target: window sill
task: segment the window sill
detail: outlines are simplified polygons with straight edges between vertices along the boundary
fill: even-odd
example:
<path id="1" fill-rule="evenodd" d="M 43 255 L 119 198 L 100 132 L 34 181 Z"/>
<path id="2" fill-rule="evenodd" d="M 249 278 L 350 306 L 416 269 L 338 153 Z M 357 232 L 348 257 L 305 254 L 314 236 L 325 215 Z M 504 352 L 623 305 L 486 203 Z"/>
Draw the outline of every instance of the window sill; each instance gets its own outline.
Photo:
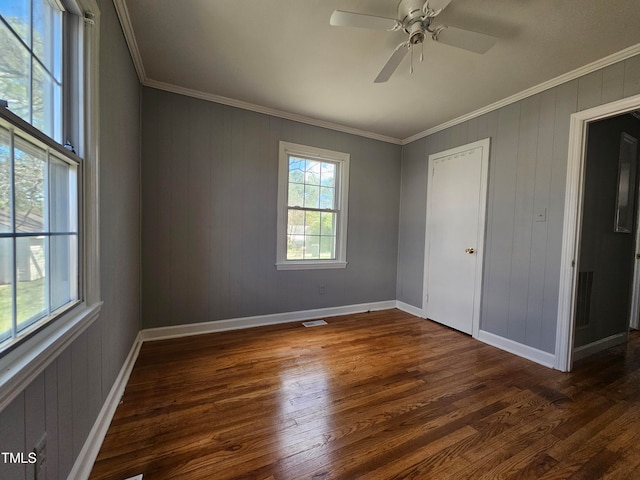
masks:
<path id="1" fill-rule="evenodd" d="M 89 306 L 83 303 L 74 308 L 26 341 L 0 358 L 0 412 L 16 397 L 66 348 L 92 324 L 98 318 L 102 305 L 102 301 Z"/>
<path id="2" fill-rule="evenodd" d="M 282 262 L 276 263 L 277 270 L 301 270 L 324 269 L 341 269 L 346 268 L 348 262 L 340 261 L 315 261 L 311 262 L 297 261 L 289 261 L 287 262 Z"/>

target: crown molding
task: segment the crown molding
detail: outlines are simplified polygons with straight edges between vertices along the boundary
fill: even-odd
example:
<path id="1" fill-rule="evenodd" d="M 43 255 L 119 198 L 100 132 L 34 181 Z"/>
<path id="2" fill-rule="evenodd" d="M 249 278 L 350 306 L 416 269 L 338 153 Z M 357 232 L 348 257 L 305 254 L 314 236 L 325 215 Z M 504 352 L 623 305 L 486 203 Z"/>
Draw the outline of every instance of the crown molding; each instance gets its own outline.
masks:
<path id="1" fill-rule="evenodd" d="M 142 59 L 138 46 L 127 6 L 125 0 L 113 0 L 115 8 L 132 60 L 138 77 L 141 84 L 144 84 L 147 78 Z"/>
<path id="2" fill-rule="evenodd" d="M 313 118 L 280 110 L 222 96 L 204 92 L 150 79 L 146 79 L 142 84 L 145 86 L 169 92 L 205 100 L 238 108 L 306 124 L 381 141 L 394 144 L 401 145 L 403 141 L 400 139 L 350 127 L 343 125 Z"/>
<path id="3" fill-rule="evenodd" d="M 479 109 L 436 126 L 416 134 L 403 140 L 400 144 L 405 145 L 415 141 L 482 115 L 506 106 L 578 78 L 608 66 L 640 54 L 640 43 L 639 43 L 591 63 L 525 90 Z"/>

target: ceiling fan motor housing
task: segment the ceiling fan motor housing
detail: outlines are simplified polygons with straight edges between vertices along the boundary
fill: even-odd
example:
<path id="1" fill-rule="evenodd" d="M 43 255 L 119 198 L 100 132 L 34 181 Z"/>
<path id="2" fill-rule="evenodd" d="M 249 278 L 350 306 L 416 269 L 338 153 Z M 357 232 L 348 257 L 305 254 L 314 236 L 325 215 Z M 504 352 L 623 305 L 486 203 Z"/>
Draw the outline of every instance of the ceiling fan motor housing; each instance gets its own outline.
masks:
<path id="1" fill-rule="evenodd" d="M 408 32 L 410 36 L 409 39 L 410 43 L 413 45 L 419 44 L 423 42 L 425 38 L 425 34 L 423 26 L 421 22 L 414 22 L 409 28 Z"/>
<path id="2" fill-rule="evenodd" d="M 423 10 L 424 0 L 402 0 L 398 7 L 398 18 L 402 24 L 402 28 L 409 34 L 409 42 L 413 45 L 419 44 L 423 42 L 425 38 L 425 32 L 428 26 L 425 22 L 429 22 L 429 18 L 426 18 Z"/>

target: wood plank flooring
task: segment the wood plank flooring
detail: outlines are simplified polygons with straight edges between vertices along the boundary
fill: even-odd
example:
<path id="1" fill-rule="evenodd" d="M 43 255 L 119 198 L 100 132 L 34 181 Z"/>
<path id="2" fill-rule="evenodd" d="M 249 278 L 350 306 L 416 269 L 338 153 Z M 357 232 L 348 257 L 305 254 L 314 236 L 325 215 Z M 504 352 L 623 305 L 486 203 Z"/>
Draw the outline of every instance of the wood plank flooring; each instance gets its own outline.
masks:
<path id="1" fill-rule="evenodd" d="M 329 318 L 328 325 L 306 329 L 297 323 L 145 343 L 92 471 L 91 479 L 123 479 L 143 472 L 145 480 L 168 479 L 376 479 L 640 479 L 640 335 L 635 331 L 629 343 L 580 361 L 571 374 L 557 372 L 481 343 L 465 335 L 396 310 Z"/>

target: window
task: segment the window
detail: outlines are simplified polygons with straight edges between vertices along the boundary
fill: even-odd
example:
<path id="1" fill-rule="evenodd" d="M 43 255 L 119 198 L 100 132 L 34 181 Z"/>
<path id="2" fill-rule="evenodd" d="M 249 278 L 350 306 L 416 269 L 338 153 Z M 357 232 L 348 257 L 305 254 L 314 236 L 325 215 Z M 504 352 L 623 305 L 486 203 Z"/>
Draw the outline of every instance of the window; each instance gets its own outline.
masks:
<path id="1" fill-rule="evenodd" d="M 277 269 L 346 268 L 347 213 L 349 162 L 350 157 L 348 154 L 280 141 L 279 183 L 278 196 L 278 222 Z"/>
<path id="2" fill-rule="evenodd" d="M 78 299 L 78 163 L 5 120 L 0 118 L 0 346 L 7 345 L 32 330 L 37 324 L 54 316 L 62 309 L 75 303 Z"/>
<path id="3" fill-rule="evenodd" d="M 14 113 L 58 142 L 62 142 L 62 93 L 63 35 L 62 30 L 63 6 L 53 0 L 20 0 L 0 2 L 0 52 L 0 99 L 5 100 Z"/>
<path id="4" fill-rule="evenodd" d="M 0 187 L 0 409 L 10 401 L 30 379 L 97 318 L 100 308 L 98 232 L 99 218 L 97 181 L 98 149 L 97 68 L 99 28 L 99 12 L 95 0 L 14 0 L 0 3 Z M 63 148 L 63 141 L 71 143 L 76 147 Z"/>

